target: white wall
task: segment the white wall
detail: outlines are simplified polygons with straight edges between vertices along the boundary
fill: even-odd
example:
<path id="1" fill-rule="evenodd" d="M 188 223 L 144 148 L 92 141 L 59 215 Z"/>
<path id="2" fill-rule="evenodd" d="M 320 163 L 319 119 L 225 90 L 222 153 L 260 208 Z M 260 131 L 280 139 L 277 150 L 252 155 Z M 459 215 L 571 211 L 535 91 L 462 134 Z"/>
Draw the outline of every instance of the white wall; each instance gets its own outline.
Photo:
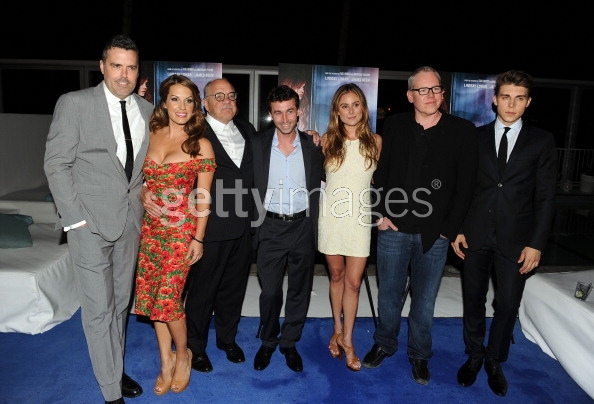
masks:
<path id="1" fill-rule="evenodd" d="M 43 168 L 43 162 L 45 150 L 45 144 L 51 121 L 53 115 L 17 114 L 0 114 L 0 198 L 6 199 L 4 196 L 18 191 L 35 189 L 42 200 L 44 194 L 48 194 L 49 190 L 46 177 Z M 21 199 L 18 197 L 10 199 Z"/>

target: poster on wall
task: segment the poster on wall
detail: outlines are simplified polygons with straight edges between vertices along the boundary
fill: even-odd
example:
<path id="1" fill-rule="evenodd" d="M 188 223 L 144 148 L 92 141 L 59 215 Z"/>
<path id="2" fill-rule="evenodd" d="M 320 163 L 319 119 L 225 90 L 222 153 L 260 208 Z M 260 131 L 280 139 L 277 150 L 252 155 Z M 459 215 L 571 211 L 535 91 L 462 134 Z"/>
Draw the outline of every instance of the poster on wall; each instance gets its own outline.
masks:
<path id="1" fill-rule="evenodd" d="M 180 74 L 188 77 L 199 87 L 201 98 L 205 97 L 203 89 L 206 83 L 216 78 L 222 78 L 222 63 L 183 62 L 164 62 L 158 61 L 154 63 L 154 81 L 148 85 L 152 91 L 154 100 L 158 101 L 159 98 L 158 91 L 160 83 L 166 78 L 174 74 Z"/>
<path id="2" fill-rule="evenodd" d="M 493 108 L 492 98 L 493 98 L 496 74 L 453 73 L 451 95 L 451 114 L 467 119 L 474 123 L 477 127 L 488 123 L 494 120 L 496 115 Z"/>
<path id="3" fill-rule="evenodd" d="M 322 135 L 326 132 L 330 114 L 330 104 L 335 91 L 344 83 L 355 83 L 361 88 L 365 95 L 368 103 L 372 131 L 375 132 L 376 128 L 379 68 L 296 64 L 279 64 L 278 83 L 289 85 L 300 95 L 300 118 L 298 128 L 301 130 L 314 129 Z"/>

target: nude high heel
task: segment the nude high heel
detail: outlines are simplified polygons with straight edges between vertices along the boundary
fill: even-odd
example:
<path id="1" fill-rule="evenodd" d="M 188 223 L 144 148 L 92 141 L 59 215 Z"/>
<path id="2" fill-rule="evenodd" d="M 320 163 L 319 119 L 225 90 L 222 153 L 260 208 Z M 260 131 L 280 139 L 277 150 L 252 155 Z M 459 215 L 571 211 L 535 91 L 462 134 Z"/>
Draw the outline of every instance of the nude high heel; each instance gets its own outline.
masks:
<path id="1" fill-rule="evenodd" d="M 191 369 L 192 359 L 192 351 L 187 347 L 188 360 L 187 371 L 187 375 L 185 375 L 181 378 L 176 378 L 175 373 L 173 377 L 171 390 L 175 393 L 180 393 L 184 391 L 188 387 L 192 368 Z"/>
<path id="2" fill-rule="evenodd" d="M 172 382 L 174 369 L 175 368 L 176 354 L 174 351 L 172 354 L 172 363 L 170 372 L 171 376 L 170 380 L 166 381 L 161 377 L 161 374 L 158 376 L 154 386 L 154 391 L 156 395 L 161 396 L 165 394 L 170 390 Z"/>
<path id="3" fill-rule="evenodd" d="M 361 367 L 361 363 L 355 352 L 353 346 L 349 347 L 345 345 L 342 339 L 342 336 L 338 336 L 337 343 L 340 349 L 340 356 L 342 360 L 342 353 L 344 352 L 346 363 L 347 369 L 354 371 L 360 371 Z"/>
<path id="4" fill-rule="evenodd" d="M 330 353 L 333 358 L 337 358 L 340 354 L 340 350 L 337 344 L 337 340 L 341 333 L 334 333 L 330 339 L 328 348 Z"/>

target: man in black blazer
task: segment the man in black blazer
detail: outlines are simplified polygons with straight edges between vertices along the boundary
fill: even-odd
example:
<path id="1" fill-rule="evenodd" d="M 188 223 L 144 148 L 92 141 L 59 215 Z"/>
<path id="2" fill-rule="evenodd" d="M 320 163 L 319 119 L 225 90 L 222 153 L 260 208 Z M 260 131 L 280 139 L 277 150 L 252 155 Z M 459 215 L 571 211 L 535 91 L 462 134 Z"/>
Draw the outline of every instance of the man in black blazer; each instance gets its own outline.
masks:
<path id="1" fill-rule="evenodd" d="M 378 217 L 377 260 L 379 323 L 374 333 L 374 345 L 364 358 L 362 366 L 374 369 L 397 351 L 404 294 L 410 267 L 411 304 L 408 319 L 408 339 L 407 356 L 412 366 L 411 373 L 414 381 L 425 386 L 431 380 L 428 362 L 432 355 L 432 324 L 436 298 L 441 282 L 450 242 L 458 233 L 472 197 L 477 166 L 475 125 L 469 121 L 443 112 L 444 90 L 439 73 L 430 66 L 422 66 L 410 74 L 408 81 L 407 99 L 415 106 L 412 112 L 397 114 L 386 119 L 382 133 L 383 147 L 374 177 L 374 187 L 378 190 L 379 200 L 373 212 Z"/>
<path id="2" fill-rule="evenodd" d="M 295 346 L 300 339 L 309 307 L 317 246 L 317 222 L 319 207 L 319 193 L 323 172 L 321 147 L 315 146 L 312 136 L 297 130 L 299 112 L 299 95 L 288 86 L 283 85 L 272 89 L 267 98 L 268 109 L 275 126 L 257 133 L 253 139 L 253 150 L 255 165 L 255 177 L 257 213 L 254 246 L 257 250 L 257 268 L 261 289 L 259 304 L 261 323 L 259 333 L 262 343 L 254 359 L 254 369 L 263 370 L 269 365 L 271 357 L 278 344 L 290 370 L 297 372 L 303 371 L 302 359 Z M 283 281 L 286 270 L 288 277 L 288 285 L 285 309 L 285 318 L 281 328 L 279 320 L 283 305 Z"/>
<path id="3" fill-rule="evenodd" d="M 185 305 L 188 330 L 188 346 L 193 352 L 192 366 L 196 371 L 209 372 L 214 369 L 206 352 L 209 330 L 213 312 L 217 347 L 225 352 L 227 359 L 235 364 L 245 362 L 244 352 L 235 341 L 253 256 L 251 222 L 253 218 L 254 202 L 252 192 L 254 171 L 251 139 L 256 130 L 251 123 L 235 118 L 237 109 L 235 89 L 226 78 L 211 80 L 203 89 L 203 105 L 206 111 L 206 137 L 212 143 L 216 158 L 217 166 L 211 191 L 211 211 L 204 239 L 204 254 L 201 260 L 192 266 L 188 279 Z"/>
<path id="4" fill-rule="evenodd" d="M 470 356 L 457 373 L 458 383 L 466 387 L 472 385 L 484 361 L 490 387 L 496 395 L 505 396 L 508 386 L 499 363 L 507 360 L 514 327 L 527 277 L 538 265 L 549 235 L 554 213 L 554 202 L 557 172 L 557 151 L 553 135 L 522 121 L 522 116 L 531 101 L 530 92 L 533 86 L 533 78 L 524 72 L 512 70 L 498 75 L 494 91 L 493 102 L 497 110 L 496 120 L 477 129 L 479 148 L 479 166 L 474 197 L 459 235 L 452 244 L 455 253 L 464 260 L 462 274 L 465 353 Z M 488 346 L 484 347 L 486 331 L 485 306 L 492 266 L 495 276 L 494 314 L 489 332 Z"/>

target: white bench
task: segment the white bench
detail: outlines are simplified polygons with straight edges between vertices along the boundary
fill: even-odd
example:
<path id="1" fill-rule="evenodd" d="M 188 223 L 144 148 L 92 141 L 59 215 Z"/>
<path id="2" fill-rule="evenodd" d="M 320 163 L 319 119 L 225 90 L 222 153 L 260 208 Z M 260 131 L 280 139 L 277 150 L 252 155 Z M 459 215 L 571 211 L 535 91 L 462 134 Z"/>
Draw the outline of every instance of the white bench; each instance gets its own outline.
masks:
<path id="1" fill-rule="evenodd" d="M 80 307 L 74 276 L 68 251 L 67 244 L 59 244 L 61 232 L 55 231 L 56 211 L 54 202 L 4 200 L 0 200 L 0 213 L 18 213 L 31 216 L 34 222 L 29 228 L 33 243 L 33 247 L 0 249 L 0 332 L 17 332 L 31 334 L 43 333 L 71 317 Z"/>
<path id="2" fill-rule="evenodd" d="M 527 339 L 535 343 L 546 353 L 557 360 L 580 387 L 594 399 L 594 295 L 590 294 L 585 302 L 574 297 L 575 287 L 578 281 L 594 282 L 594 269 L 560 273 L 537 273 L 527 280 L 519 313 L 519 317 L 523 332 Z"/>

